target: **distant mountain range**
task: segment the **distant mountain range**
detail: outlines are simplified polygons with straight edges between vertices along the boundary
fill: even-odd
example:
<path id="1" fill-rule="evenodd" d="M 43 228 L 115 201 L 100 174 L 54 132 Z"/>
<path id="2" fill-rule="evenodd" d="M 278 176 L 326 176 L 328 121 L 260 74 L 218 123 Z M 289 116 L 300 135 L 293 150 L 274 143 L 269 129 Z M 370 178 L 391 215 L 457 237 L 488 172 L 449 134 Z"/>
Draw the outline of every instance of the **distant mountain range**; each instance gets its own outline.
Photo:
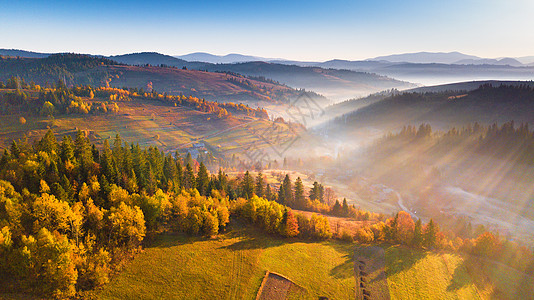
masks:
<path id="1" fill-rule="evenodd" d="M 480 65 L 486 64 L 489 65 L 499 65 L 522 66 L 534 63 L 534 56 L 530 56 L 514 58 L 509 57 L 493 59 L 477 57 L 478 56 L 468 55 L 458 52 L 451 52 L 447 53 L 437 52 L 421 52 L 415 53 L 397 54 L 372 58 L 361 61 L 332 60 L 325 62 L 307 62 L 268 58 L 238 54 L 219 55 L 215 55 L 208 53 L 199 52 L 174 57 L 191 62 L 205 62 L 217 64 L 222 64 L 248 62 L 260 61 L 267 62 L 285 64 L 293 64 L 303 66 L 321 66 L 321 64 L 330 64 L 335 65 L 335 62 L 356 62 L 362 65 L 366 62 L 395 63 L 416 63 L 427 64 L 436 63 L 441 64 Z M 371 67 L 374 64 L 370 63 Z"/>
<path id="2" fill-rule="evenodd" d="M 215 64 L 224 64 L 261 61 L 266 62 L 285 64 L 291 64 L 303 66 L 322 66 L 343 67 L 347 64 L 351 63 L 356 65 L 361 68 L 366 66 L 372 67 L 378 64 L 391 63 L 439 64 L 481 65 L 485 64 L 490 65 L 499 65 L 522 66 L 534 65 L 534 56 L 515 57 L 506 57 L 493 59 L 464 54 L 459 52 L 424 52 L 397 54 L 353 61 L 347 60 L 335 59 L 324 62 L 312 61 L 297 61 L 278 58 L 268 58 L 234 53 L 225 55 L 216 55 L 204 52 L 197 52 L 189 54 L 172 56 L 164 55 L 169 58 L 176 58 L 182 61 L 193 62 L 199 62 Z M 39 58 L 47 57 L 51 53 L 43 53 L 14 49 L 0 49 L 0 55 Z M 110 56 L 111 59 L 134 57 L 137 53 L 121 55 Z M 145 54 L 151 53 L 155 55 L 163 55 L 155 52 L 142 52 Z"/>
<path id="3" fill-rule="evenodd" d="M 455 52 L 447 53 L 435 53 L 425 52 L 390 55 L 360 61 L 334 60 L 323 62 L 305 62 L 276 59 L 272 60 L 266 58 L 236 54 L 221 56 L 204 53 L 196 53 L 175 57 L 154 52 L 145 52 L 112 56 L 108 58 L 123 64 L 138 65 L 167 66 L 216 72 L 231 72 L 249 76 L 271 79 L 295 88 L 302 88 L 318 92 L 336 101 L 358 97 L 384 90 L 394 88 L 401 90 L 415 87 L 406 82 L 412 82 L 428 85 L 479 80 L 534 80 L 534 67 L 527 64 L 534 62 L 534 57 L 487 59 Z M 20 50 L 0 50 L 0 55 L 28 57 L 45 57 L 51 55 Z"/>
<path id="4" fill-rule="evenodd" d="M 458 52 L 441 53 L 425 52 L 419 52 L 376 57 L 371 59 L 354 61 L 336 59 L 324 62 L 320 62 L 281 60 L 272 60 L 259 57 L 239 55 L 233 55 L 240 60 L 231 60 L 229 56 L 225 61 L 227 65 L 239 63 L 243 61 L 255 62 L 259 61 L 282 65 L 293 65 L 301 67 L 319 67 L 325 69 L 334 69 L 373 73 L 394 78 L 405 81 L 419 83 L 425 85 L 434 85 L 438 84 L 478 80 L 534 80 L 534 56 L 512 58 L 508 57 L 495 59 L 483 58 Z M 299 78 L 283 78 L 278 74 L 274 77 L 269 77 L 294 86 L 292 82 Z M 343 96 L 338 97 L 330 92 L 330 97 L 337 98 L 350 97 L 350 93 L 342 93 Z M 197 56 L 192 56 L 196 60 L 209 60 L 202 57 L 210 54 L 204 54 Z M 234 69 L 239 68 L 232 66 L 223 66 L 219 68 Z M 221 61 L 212 59 L 211 61 L 220 63 Z"/>
<path id="5" fill-rule="evenodd" d="M 277 60 L 278 59 L 273 59 L 254 56 L 245 55 L 239 54 L 215 55 L 209 53 L 199 52 L 195 52 L 197 53 L 192 53 L 184 55 L 178 56 L 173 56 L 186 61 L 193 62 L 204 62 L 216 64 L 238 63 L 242 62 L 263 61 L 265 62 Z"/>
<path id="6" fill-rule="evenodd" d="M 464 54 L 457 52 L 444 53 L 424 52 L 420 52 L 416 53 L 396 54 L 393 55 L 376 57 L 372 59 L 367 59 L 373 61 L 382 61 L 402 63 L 434 63 L 453 64 L 459 61 L 464 60 L 474 60 L 481 59 L 478 57 Z"/>

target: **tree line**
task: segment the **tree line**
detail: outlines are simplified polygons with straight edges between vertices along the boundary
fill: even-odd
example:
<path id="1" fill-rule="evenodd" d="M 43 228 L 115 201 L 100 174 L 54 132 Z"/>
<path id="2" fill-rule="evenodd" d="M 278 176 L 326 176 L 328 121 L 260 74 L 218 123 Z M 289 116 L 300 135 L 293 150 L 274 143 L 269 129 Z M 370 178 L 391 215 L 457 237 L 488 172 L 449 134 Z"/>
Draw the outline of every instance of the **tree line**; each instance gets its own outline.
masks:
<path id="1" fill-rule="evenodd" d="M 76 114 L 119 113 L 117 102 L 135 99 L 165 102 L 167 105 L 186 106 L 199 111 L 209 113 L 220 119 L 228 117 L 233 113 L 238 115 L 242 114 L 268 120 L 268 115 L 265 109 L 259 108 L 254 109 L 242 104 L 213 102 L 191 96 L 162 94 L 153 89 L 149 92 L 136 88 L 121 88 L 101 87 L 95 88 L 89 85 L 71 87 L 67 87 L 63 80 L 58 80 L 53 86 L 42 87 L 32 82 L 28 84 L 23 78 L 12 77 L 7 80 L 6 84 L 0 82 L 0 89 L 9 89 L 9 91 L 0 92 L 0 114 L 27 113 L 48 116 L 60 114 L 78 113 Z"/>

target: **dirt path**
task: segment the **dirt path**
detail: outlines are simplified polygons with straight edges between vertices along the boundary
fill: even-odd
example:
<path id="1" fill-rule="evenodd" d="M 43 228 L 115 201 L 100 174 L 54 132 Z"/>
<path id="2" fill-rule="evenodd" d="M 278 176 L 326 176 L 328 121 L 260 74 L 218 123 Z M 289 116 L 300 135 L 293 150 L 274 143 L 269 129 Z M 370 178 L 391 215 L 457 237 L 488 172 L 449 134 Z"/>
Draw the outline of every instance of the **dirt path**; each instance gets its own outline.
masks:
<path id="1" fill-rule="evenodd" d="M 385 271 L 385 252 L 383 248 L 374 246 L 367 247 L 358 247 L 355 252 L 355 263 L 354 267 L 356 279 L 356 300 L 369 299 L 390 299 L 389 289 L 387 281 L 387 277 Z"/>

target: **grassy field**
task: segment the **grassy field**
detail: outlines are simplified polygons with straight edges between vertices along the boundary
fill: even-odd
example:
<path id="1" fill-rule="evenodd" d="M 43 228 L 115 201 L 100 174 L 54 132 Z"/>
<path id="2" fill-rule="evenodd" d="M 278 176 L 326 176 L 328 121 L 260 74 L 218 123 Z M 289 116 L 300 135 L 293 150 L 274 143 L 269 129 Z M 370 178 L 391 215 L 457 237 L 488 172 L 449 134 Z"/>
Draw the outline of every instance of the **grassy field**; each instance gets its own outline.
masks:
<path id="1" fill-rule="evenodd" d="M 409 298 L 418 299 L 480 299 L 475 284 L 463 263 L 463 259 L 457 255 L 433 253 L 398 247 L 391 247 L 386 250 L 386 271 L 388 278 L 388 282 L 390 293 L 392 299 L 405 299 Z"/>
<path id="2" fill-rule="evenodd" d="M 158 238 L 152 246 L 146 248 L 144 252 L 137 257 L 101 291 L 96 296 L 101 299 L 168 299 L 172 298 L 205 299 L 254 299 L 264 276 L 267 270 L 282 274 L 307 290 L 306 298 L 316 299 L 320 296 L 326 296 L 331 299 L 355 299 L 355 280 L 353 270 L 353 245 L 331 241 L 323 242 L 292 242 L 267 236 L 250 229 L 234 229 L 216 239 L 209 240 L 181 235 L 165 235 Z"/>
<path id="3" fill-rule="evenodd" d="M 532 277 L 499 263 L 472 257 L 463 257 L 453 254 L 421 251 L 399 247 L 391 247 L 386 249 L 386 269 L 390 294 L 392 299 L 406 299 L 410 298 L 417 299 L 534 299 L 533 285 L 534 281 Z"/>

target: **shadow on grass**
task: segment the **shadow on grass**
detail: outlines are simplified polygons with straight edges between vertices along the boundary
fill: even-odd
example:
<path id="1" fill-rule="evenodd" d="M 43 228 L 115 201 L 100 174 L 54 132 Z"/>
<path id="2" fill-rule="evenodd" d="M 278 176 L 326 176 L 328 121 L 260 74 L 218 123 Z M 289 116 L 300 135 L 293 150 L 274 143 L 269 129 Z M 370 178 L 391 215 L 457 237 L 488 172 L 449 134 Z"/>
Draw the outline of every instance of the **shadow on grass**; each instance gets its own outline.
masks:
<path id="1" fill-rule="evenodd" d="M 221 247 L 226 249 L 235 250 L 265 249 L 272 247 L 277 247 L 285 244 L 298 243 L 317 243 L 318 241 L 296 238 L 286 238 L 276 235 L 267 233 L 260 229 L 253 226 L 244 226 L 241 224 L 234 224 L 225 235 L 226 238 L 236 238 L 240 240 L 230 245 Z"/>
<path id="2" fill-rule="evenodd" d="M 426 257 L 427 253 L 426 251 L 407 248 L 402 246 L 391 246 L 385 251 L 390 253 L 386 256 L 386 270 L 387 276 L 390 276 L 412 268 L 418 261 Z"/>
<path id="3" fill-rule="evenodd" d="M 147 241 L 146 239 L 144 242 L 145 248 L 166 248 L 195 243 L 195 242 L 208 240 L 207 238 L 199 236 L 193 236 L 183 233 L 164 233 L 156 236 Z"/>
<path id="4" fill-rule="evenodd" d="M 460 289 L 472 283 L 473 283 L 472 279 L 467 269 L 467 265 L 469 262 L 464 261 L 456 267 L 452 276 L 449 286 L 447 287 L 447 291 L 455 291 Z"/>
<path id="5" fill-rule="evenodd" d="M 354 253 L 349 253 L 344 256 L 345 260 L 343 263 L 333 268 L 330 272 L 330 276 L 331 276 L 337 279 L 344 279 L 352 277 L 354 277 L 354 264 L 355 258 Z"/>

